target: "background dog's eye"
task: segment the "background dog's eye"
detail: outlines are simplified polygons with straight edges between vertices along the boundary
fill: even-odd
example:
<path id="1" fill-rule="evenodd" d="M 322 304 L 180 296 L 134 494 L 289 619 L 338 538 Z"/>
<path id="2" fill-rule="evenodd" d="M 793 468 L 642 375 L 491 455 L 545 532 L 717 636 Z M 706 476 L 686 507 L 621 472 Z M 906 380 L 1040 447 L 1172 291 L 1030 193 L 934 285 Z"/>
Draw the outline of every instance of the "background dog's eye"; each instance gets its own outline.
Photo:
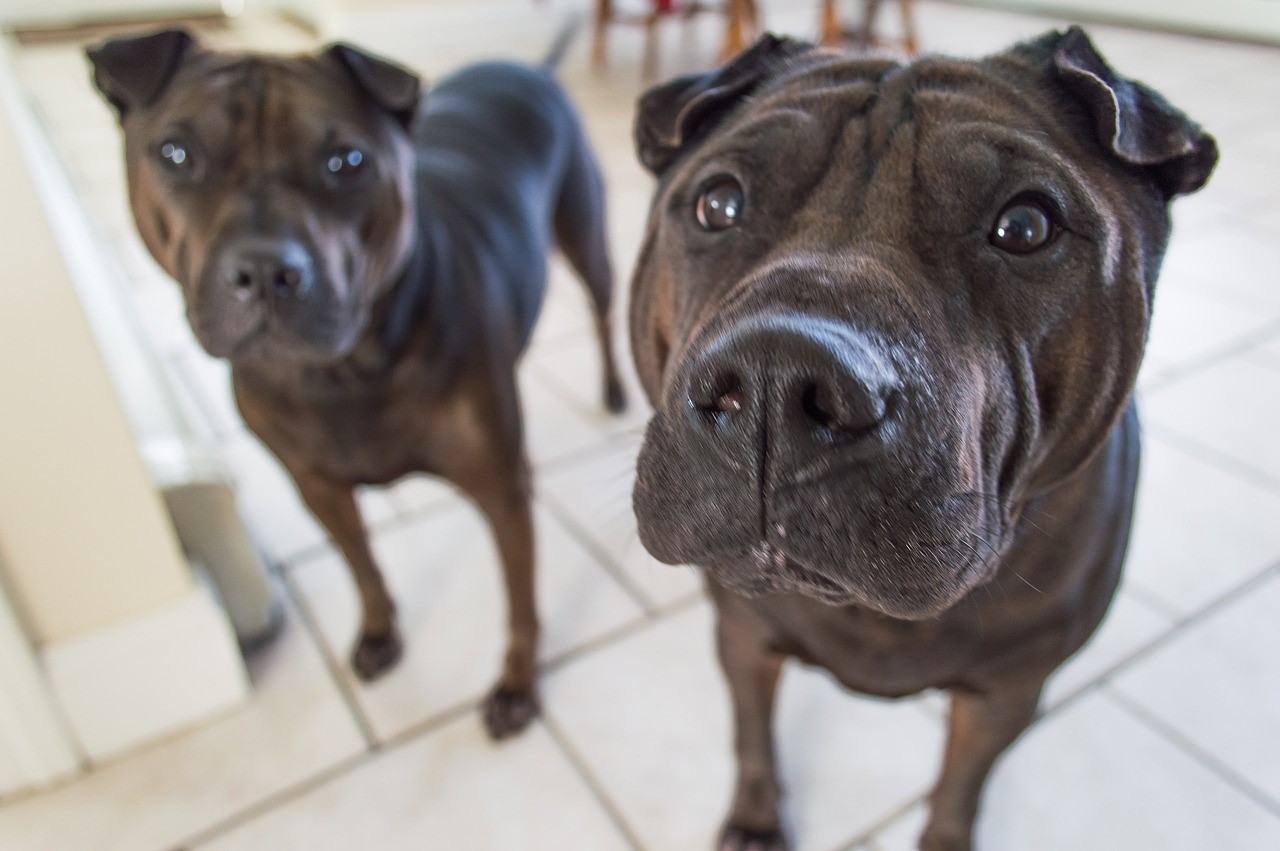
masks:
<path id="1" fill-rule="evenodd" d="M 723 176 L 715 179 L 705 187 L 699 196 L 696 206 L 696 214 L 699 224 L 707 231 L 721 231 L 737 225 L 745 202 L 742 188 L 738 181 L 731 177 Z"/>
<path id="2" fill-rule="evenodd" d="M 1026 254 L 1044 246 L 1056 236 L 1055 221 L 1046 204 L 1034 198 L 1018 198 L 1002 210 L 989 236 L 991 244 L 1005 251 L 1016 254 Z"/>
<path id="3" fill-rule="evenodd" d="M 330 152 L 326 160 L 326 169 L 332 175 L 340 177 L 354 177 L 361 169 L 367 159 L 366 155 L 360 150 L 355 148 L 346 147 L 334 149 Z"/>
<path id="4" fill-rule="evenodd" d="M 178 140 L 170 139 L 162 142 L 158 149 L 159 156 L 168 166 L 175 169 L 188 167 L 191 161 L 189 153 L 185 145 Z"/>

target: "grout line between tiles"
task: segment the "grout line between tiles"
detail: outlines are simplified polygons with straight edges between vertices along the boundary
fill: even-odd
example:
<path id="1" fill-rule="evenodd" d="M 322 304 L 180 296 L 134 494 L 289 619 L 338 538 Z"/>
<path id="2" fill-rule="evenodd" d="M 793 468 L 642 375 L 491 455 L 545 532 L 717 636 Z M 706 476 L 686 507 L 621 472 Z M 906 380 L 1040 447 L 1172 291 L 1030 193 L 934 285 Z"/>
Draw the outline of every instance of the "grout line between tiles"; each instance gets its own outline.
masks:
<path id="1" fill-rule="evenodd" d="M 370 722 L 365 716 L 359 705 L 359 701 L 347 680 L 344 667 L 333 656 L 305 597 L 300 591 L 288 570 L 282 569 L 276 564 L 274 571 L 290 596 L 308 633 L 322 656 L 323 660 L 358 728 L 368 752 L 375 752 L 380 749 L 380 744 Z"/>
<path id="2" fill-rule="evenodd" d="M 1206 749 L 1126 694 L 1108 683 L 1100 692 L 1132 717 L 1206 769 L 1280 819 L 1280 803 Z"/>
<path id="3" fill-rule="evenodd" d="M 644 847 L 637 836 L 594 773 L 548 712 L 544 710 L 542 720 L 545 728 L 555 743 L 586 785 L 593 796 L 630 847 L 636 851 L 644 851 Z"/>
<path id="4" fill-rule="evenodd" d="M 1238 460 L 1195 437 L 1186 434 L 1172 427 L 1147 419 L 1142 426 L 1147 434 L 1157 437 L 1182 451 L 1227 473 L 1271 492 L 1280 493 L 1280 479 Z"/>
<path id="5" fill-rule="evenodd" d="M 1161 371 L 1144 386 L 1142 393 L 1143 397 L 1156 395 L 1168 388 L 1211 367 L 1218 365 L 1233 358 L 1247 353 L 1260 344 L 1269 340 L 1280 331 L 1280 319 L 1250 332 L 1245 333 L 1189 361 L 1173 365 Z M 1229 302 L 1238 306 L 1238 301 L 1233 299 Z"/>
<path id="6" fill-rule="evenodd" d="M 601 546 L 579 526 L 570 513 L 563 509 L 553 496 L 548 495 L 541 500 L 544 506 L 565 531 L 583 547 L 605 570 L 613 579 L 640 607 L 646 615 L 652 616 L 659 607 L 627 573 L 624 568 L 610 557 L 605 548 Z"/>
<path id="7" fill-rule="evenodd" d="M 1127 655 L 1073 693 L 1065 697 L 1042 714 L 1041 719 L 1055 714 L 1090 692 L 1100 691 L 1111 683 L 1112 679 L 1151 656 L 1195 626 L 1248 595 L 1275 575 L 1280 573 L 1280 561 L 1262 570 L 1256 575 L 1192 613 L 1184 616 L 1163 634 Z"/>

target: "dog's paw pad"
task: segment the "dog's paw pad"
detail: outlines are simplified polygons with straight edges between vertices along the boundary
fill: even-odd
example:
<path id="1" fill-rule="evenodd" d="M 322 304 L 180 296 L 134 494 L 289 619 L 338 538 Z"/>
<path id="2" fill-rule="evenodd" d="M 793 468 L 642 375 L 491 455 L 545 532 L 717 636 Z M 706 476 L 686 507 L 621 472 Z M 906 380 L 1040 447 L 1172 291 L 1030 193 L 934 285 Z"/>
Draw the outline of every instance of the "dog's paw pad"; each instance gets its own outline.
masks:
<path id="1" fill-rule="evenodd" d="M 482 709 L 484 724 L 491 738 L 498 741 L 521 732 L 540 713 L 540 704 L 534 691 L 513 690 L 498 686 L 485 699 Z"/>
<path id="2" fill-rule="evenodd" d="M 383 635 L 362 635 L 351 655 L 351 666 L 358 677 L 365 682 L 371 681 L 392 669 L 402 656 L 403 646 L 398 632 L 393 629 L 390 633 Z"/>
<path id="3" fill-rule="evenodd" d="M 787 851 L 788 845 L 780 829 L 758 829 L 729 825 L 723 830 L 716 851 Z"/>
<path id="4" fill-rule="evenodd" d="M 605 389 L 604 402 L 606 409 L 613 414 L 622 414 L 627 408 L 628 404 L 625 390 L 620 381 L 616 378 L 607 381 Z"/>

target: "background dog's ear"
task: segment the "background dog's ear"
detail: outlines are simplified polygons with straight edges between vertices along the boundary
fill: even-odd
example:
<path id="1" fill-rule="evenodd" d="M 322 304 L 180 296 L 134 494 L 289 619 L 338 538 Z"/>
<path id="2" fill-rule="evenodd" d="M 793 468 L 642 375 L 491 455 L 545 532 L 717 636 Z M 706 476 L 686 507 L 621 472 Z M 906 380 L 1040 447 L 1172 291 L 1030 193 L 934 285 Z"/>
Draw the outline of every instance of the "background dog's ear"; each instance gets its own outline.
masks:
<path id="1" fill-rule="evenodd" d="M 682 76 L 648 90 L 640 99 L 634 131 L 635 142 L 640 162 L 655 175 L 660 174 L 676 160 L 685 146 L 711 129 L 746 96 L 764 82 L 782 60 L 812 49 L 811 44 L 767 34 L 722 68 L 703 73 Z"/>
<path id="2" fill-rule="evenodd" d="M 344 43 L 337 43 L 327 47 L 322 54 L 333 59 L 350 74 L 360 88 L 380 106 L 394 116 L 406 127 L 410 124 L 418 106 L 422 89 L 421 80 L 416 74 L 401 66 Z"/>
<path id="3" fill-rule="evenodd" d="M 1149 169 L 1168 198 L 1196 191 L 1205 185 L 1218 159 L 1217 142 L 1196 123 L 1147 86 L 1120 76 L 1104 60 L 1080 27 L 1072 27 L 1053 44 L 1051 58 L 1052 66 L 1062 83 L 1089 107 L 1100 143 L 1127 163 Z"/>
<path id="4" fill-rule="evenodd" d="M 140 35 L 109 39 L 85 51 L 93 67 L 93 82 L 122 118 L 130 108 L 147 105 L 155 100 L 165 88 L 184 57 L 196 42 L 186 30 L 172 29 Z"/>

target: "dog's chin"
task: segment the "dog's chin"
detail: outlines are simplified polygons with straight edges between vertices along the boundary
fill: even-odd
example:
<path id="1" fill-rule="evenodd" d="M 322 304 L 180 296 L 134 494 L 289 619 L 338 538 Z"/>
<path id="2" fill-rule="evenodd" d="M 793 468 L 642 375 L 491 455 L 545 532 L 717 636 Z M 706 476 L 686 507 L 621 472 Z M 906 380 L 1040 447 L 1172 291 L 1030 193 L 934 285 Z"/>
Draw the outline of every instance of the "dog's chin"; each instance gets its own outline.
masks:
<path id="1" fill-rule="evenodd" d="M 989 578 L 983 565 L 976 564 L 956 575 L 926 586 L 898 586 L 887 589 L 872 589 L 807 565 L 769 543 L 760 543 L 740 552 L 702 558 L 698 562 L 717 583 L 748 598 L 770 594 L 796 594 L 836 607 L 858 606 L 871 609 L 887 616 L 907 620 L 923 620 L 938 616 L 954 606 L 976 586 Z"/>
<path id="2" fill-rule="evenodd" d="M 273 364 L 294 364 L 302 366 L 323 366 L 335 363 L 350 355 L 358 339 L 358 334 L 353 332 L 304 336 L 263 324 L 246 333 L 236 335 L 196 334 L 202 346 L 211 356 L 224 359 L 237 366 Z"/>

